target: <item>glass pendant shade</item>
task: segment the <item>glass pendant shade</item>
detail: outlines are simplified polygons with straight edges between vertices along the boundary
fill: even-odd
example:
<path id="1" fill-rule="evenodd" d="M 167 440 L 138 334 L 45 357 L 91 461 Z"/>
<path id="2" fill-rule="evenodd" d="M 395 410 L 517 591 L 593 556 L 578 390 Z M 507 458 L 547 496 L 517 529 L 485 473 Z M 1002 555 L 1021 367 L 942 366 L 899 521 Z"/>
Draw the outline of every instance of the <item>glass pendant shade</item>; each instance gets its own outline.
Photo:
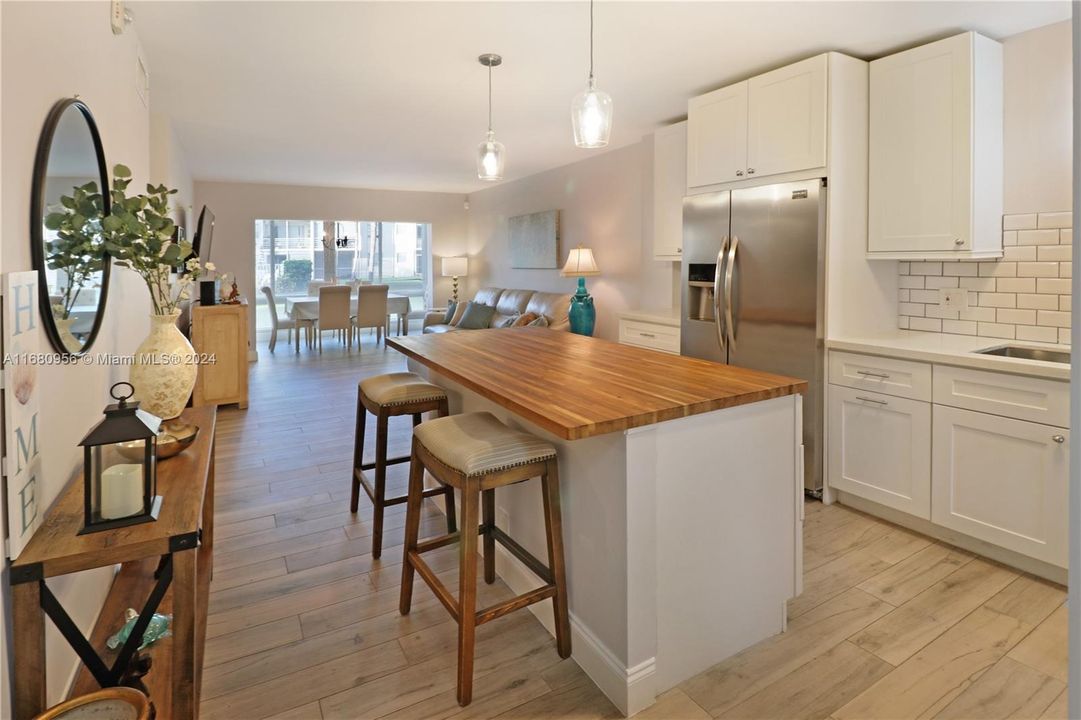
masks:
<path id="1" fill-rule="evenodd" d="M 600 148 L 608 145 L 612 123 L 612 99 L 608 94 L 596 88 L 592 77 L 587 87 L 573 99 L 571 111 L 575 145 L 582 148 Z"/>
<path id="2" fill-rule="evenodd" d="M 492 182 L 501 180 L 504 174 L 505 158 L 505 149 L 503 144 L 494 138 L 494 132 L 489 130 L 485 141 L 478 146 L 477 170 L 478 178 L 482 180 Z"/>

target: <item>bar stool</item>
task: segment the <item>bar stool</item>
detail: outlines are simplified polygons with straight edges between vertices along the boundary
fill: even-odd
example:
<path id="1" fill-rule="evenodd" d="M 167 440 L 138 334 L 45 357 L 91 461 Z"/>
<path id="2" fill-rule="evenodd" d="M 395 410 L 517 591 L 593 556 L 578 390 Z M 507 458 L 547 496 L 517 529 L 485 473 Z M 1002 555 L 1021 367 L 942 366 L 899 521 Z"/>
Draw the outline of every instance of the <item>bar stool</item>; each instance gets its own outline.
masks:
<path id="1" fill-rule="evenodd" d="M 433 419 L 414 428 L 407 511 L 400 612 L 404 615 L 410 612 L 414 572 L 418 572 L 459 625 L 457 692 L 458 703 L 465 707 L 472 699 L 475 627 L 546 598 L 553 598 L 558 655 L 569 658 L 571 650 L 556 451 L 553 445 L 529 434 L 511 429 L 486 411 Z M 541 477 L 549 565 L 543 564 L 495 525 L 495 488 Z M 476 574 L 478 534 L 484 537 L 484 579 L 489 584 L 495 581 L 495 544 L 496 540 L 546 583 L 539 588 L 482 610 L 476 611 Z M 419 527 L 425 469 L 442 483 L 461 491 L 461 531 L 418 542 Z M 421 557 L 423 553 L 456 542 L 460 542 L 460 580 L 457 601 Z M 482 505 L 483 521 L 478 528 L 478 508 Z"/>
<path id="2" fill-rule="evenodd" d="M 379 558 L 381 553 L 384 507 L 406 502 L 408 495 L 386 498 L 386 471 L 388 466 L 410 461 L 410 455 L 387 459 L 388 423 L 391 416 L 412 415 L 414 428 L 421 422 L 421 413 L 436 412 L 441 418 L 449 414 L 446 392 L 438 386 L 427 382 L 420 376 L 410 372 L 397 372 L 370 377 L 359 381 L 352 478 L 351 513 L 357 513 L 359 503 L 359 490 L 362 485 L 373 504 L 372 558 Z M 446 504 L 448 533 L 456 530 L 454 493 L 452 486 L 442 485 L 422 492 L 423 498 L 443 494 Z M 367 411 L 376 416 L 376 457 L 373 463 L 363 463 L 366 420 Z M 363 470 L 375 470 L 374 488 L 363 475 Z"/>

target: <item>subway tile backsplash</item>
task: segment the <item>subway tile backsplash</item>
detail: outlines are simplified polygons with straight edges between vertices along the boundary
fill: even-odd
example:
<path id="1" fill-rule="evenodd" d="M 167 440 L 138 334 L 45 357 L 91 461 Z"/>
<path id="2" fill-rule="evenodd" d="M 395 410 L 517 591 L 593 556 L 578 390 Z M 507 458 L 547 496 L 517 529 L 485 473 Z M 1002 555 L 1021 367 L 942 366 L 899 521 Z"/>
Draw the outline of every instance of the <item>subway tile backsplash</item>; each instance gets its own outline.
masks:
<path id="1" fill-rule="evenodd" d="M 903 329 L 981 336 L 992 338 L 1069 344 L 1071 273 L 1072 214 L 1068 212 L 1005 214 L 1002 222 L 1004 255 L 1001 260 L 970 262 L 901 262 L 899 284 L 899 326 Z M 959 310 L 946 308 L 939 303 L 942 288 L 966 289 L 968 308 Z"/>

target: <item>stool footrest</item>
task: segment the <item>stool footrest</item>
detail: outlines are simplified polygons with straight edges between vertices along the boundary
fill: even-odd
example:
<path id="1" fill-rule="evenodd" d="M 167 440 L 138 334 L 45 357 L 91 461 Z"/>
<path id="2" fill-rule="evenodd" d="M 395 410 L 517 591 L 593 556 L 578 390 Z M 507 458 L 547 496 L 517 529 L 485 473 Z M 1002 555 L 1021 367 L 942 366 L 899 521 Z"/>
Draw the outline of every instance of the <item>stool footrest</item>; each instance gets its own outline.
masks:
<path id="1" fill-rule="evenodd" d="M 448 611 L 455 621 L 459 620 L 459 609 L 458 604 L 447 588 L 438 578 L 416 550 L 407 552 L 405 561 L 411 564 L 418 574 L 424 579 L 438 599 Z"/>
<path id="2" fill-rule="evenodd" d="M 411 459 L 410 455 L 402 456 L 393 458 L 389 458 L 385 461 L 387 466 L 409 462 Z M 361 464 L 360 470 L 370 470 L 375 469 L 377 463 L 373 462 Z M 354 472 L 357 472 L 356 468 Z"/>
<path id="3" fill-rule="evenodd" d="M 552 571 L 502 530 L 494 525 L 483 531 L 488 533 L 534 573 L 546 583 L 550 584 L 554 582 Z"/>
<path id="4" fill-rule="evenodd" d="M 460 541 L 460 531 L 455 532 L 417 542 L 416 552 L 422 554 Z M 485 531 L 484 525 L 478 526 L 478 534 L 483 534 Z"/>
<path id="5" fill-rule="evenodd" d="M 478 626 L 530 605 L 555 596 L 556 588 L 554 584 L 549 584 L 476 612 L 475 621 Z"/>
<path id="6" fill-rule="evenodd" d="M 370 500 L 375 503 L 375 490 L 364 476 L 360 470 L 354 470 L 354 476 L 364 489 Z M 434 488 L 426 489 L 422 492 L 422 496 L 426 498 L 445 495 L 446 491 L 445 486 L 438 486 Z M 384 506 L 389 506 L 406 503 L 408 499 L 408 494 L 390 498 L 384 498 L 383 503 Z"/>

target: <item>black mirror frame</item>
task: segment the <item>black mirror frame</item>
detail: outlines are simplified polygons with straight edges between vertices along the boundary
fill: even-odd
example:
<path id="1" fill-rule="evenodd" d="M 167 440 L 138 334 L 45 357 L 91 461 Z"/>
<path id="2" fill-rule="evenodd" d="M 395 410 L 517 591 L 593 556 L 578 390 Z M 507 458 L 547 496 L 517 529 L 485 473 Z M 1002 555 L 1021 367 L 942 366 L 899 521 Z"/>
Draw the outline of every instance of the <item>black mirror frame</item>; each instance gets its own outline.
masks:
<path id="1" fill-rule="evenodd" d="M 75 353 L 65 346 L 59 334 L 49 299 L 44 248 L 43 220 L 45 187 L 49 157 L 56 129 L 64 113 L 73 106 L 79 110 L 87 124 L 93 143 L 99 171 L 104 216 L 108 216 L 111 208 L 111 199 L 108 173 L 101 139 L 94 117 L 86 104 L 75 98 L 66 98 L 57 102 L 49 112 L 39 139 L 35 158 L 30 207 L 31 231 L 30 235 L 32 264 L 38 274 L 39 286 L 39 310 L 45 331 L 56 352 L 62 355 L 76 357 L 84 355 L 94 343 L 100 330 L 106 307 L 110 277 L 111 259 L 109 253 L 103 251 L 103 262 L 101 274 L 101 287 L 98 299 L 98 309 L 89 336 L 81 349 Z"/>

